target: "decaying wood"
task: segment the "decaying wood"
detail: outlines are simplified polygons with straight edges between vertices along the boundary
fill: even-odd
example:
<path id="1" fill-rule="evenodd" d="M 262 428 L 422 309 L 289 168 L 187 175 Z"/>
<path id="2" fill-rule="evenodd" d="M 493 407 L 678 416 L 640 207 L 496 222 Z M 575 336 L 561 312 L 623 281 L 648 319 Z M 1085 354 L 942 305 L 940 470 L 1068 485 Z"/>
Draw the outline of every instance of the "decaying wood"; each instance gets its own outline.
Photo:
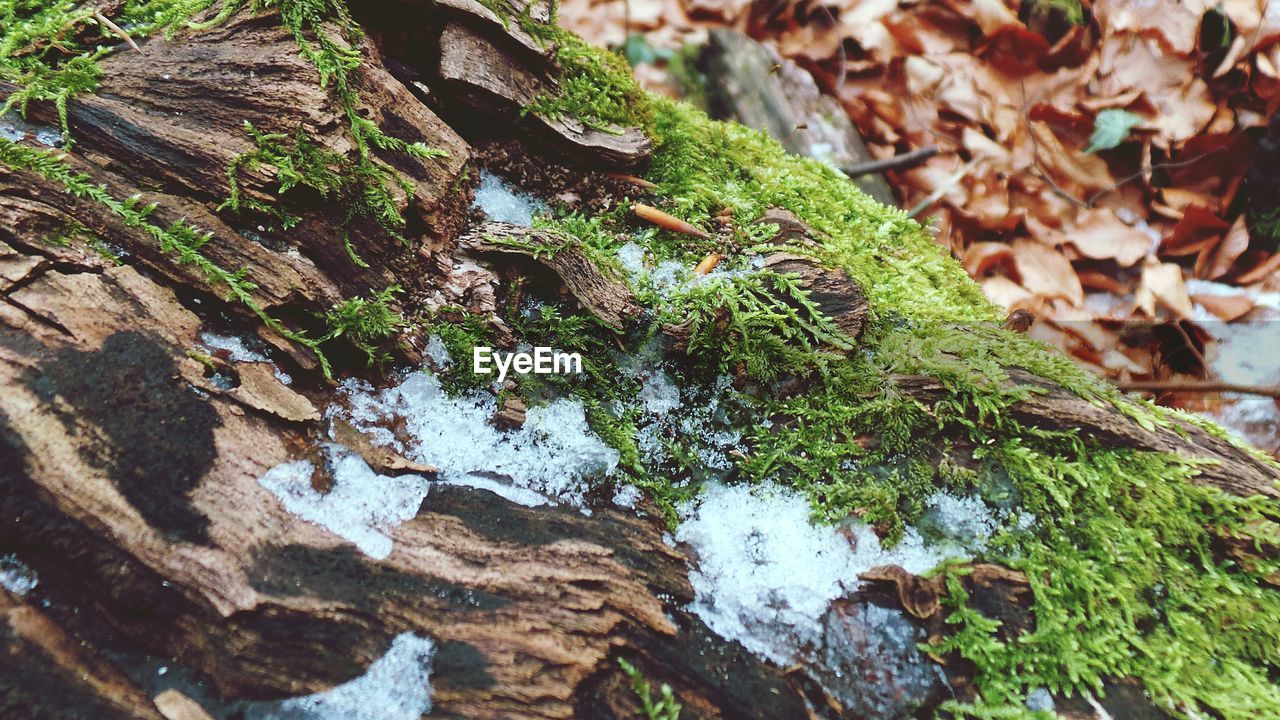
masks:
<path id="1" fill-rule="evenodd" d="M 682 554 L 663 543 L 661 522 L 608 509 L 587 517 L 570 508 L 515 506 L 488 492 L 442 485 L 432 489 L 417 517 L 394 531 L 396 550 L 385 561 L 372 561 L 319 528 L 289 514 L 255 481 L 272 466 L 296 456 L 309 430 L 270 413 L 245 408 L 203 378 L 203 365 L 184 356 L 201 323 L 173 294 L 126 267 L 72 273 L 70 267 L 44 274 L 14 294 L 45 314 L 46 323 L 0 305 L 0 436 L 0 511 L 8 521 L 0 529 L 0 547 L 16 550 L 62 598 L 94 598 L 93 604 L 67 616 L 73 633 L 106 642 L 112 649 L 171 657 L 203 674 L 227 697 L 276 697 L 316 691 L 350 678 L 383 652 L 393 634 L 416 631 L 438 640 L 432 681 L 436 706 L 447 716 L 569 717 L 582 702 L 607 701 L 592 688 L 616 671 L 612 654 L 621 649 L 706 711 L 691 716 L 753 717 L 762 701 L 783 717 L 799 711 L 798 700 L 780 673 L 713 637 L 681 608 L 691 597 Z M 611 703 L 626 706 L 625 683 Z"/>
<path id="2" fill-rule="evenodd" d="M 1079 436 L 1107 446 L 1170 453 L 1211 461 L 1200 467 L 1196 480 L 1239 496 L 1261 495 L 1274 498 L 1280 496 L 1280 473 L 1275 466 L 1195 424 L 1180 421 L 1173 427 L 1145 428 L 1135 420 L 1108 406 L 1093 403 L 1026 371 L 1009 369 L 1010 383 L 1033 389 L 1027 398 L 1013 406 L 1011 413 L 1017 421 L 1031 427 L 1078 432 Z M 898 375 L 894 380 L 899 389 L 928 404 L 936 403 L 947 396 L 943 386 L 934 379 Z"/>
<path id="3" fill-rule="evenodd" d="M 797 276 L 801 287 L 808 291 L 810 300 L 849 338 L 856 340 L 861 334 L 869 313 L 869 306 L 865 295 L 861 289 L 843 269 L 822 268 L 810 258 L 788 253 L 774 253 L 766 256 L 764 267 L 780 274 L 789 274 Z"/>
<path id="4" fill-rule="evenodd" d="M 40 584 L 27 599 L 0 590 L 0 716 L 203 720 L 195 701 L 173 692 L 151 694 L 124 674 L 122 657 L 150 656 L 193 671 L 227 700 L 277 698 L 324 690 L 362 673 L 400 633 L 420 633 L 436 641 L 431 681 L 438 716 L 474 718 L 631 718 L 638 708 L 616 658 L 628 657 L 652 683 L 671 683 L 689 718 L 837 717 L 840 707 L 815 688 L 814 667 L 779 668 L 718 637 L 691 613 L 688 551 L 664 542 L 664 524 L 656 515 L 598 506 L 590 515 L 562 506 L 522 507 L 483 490 L 433 482 L 415 517 L 391 531 L 395 549 L 381 561 L 287 511 L 257 480 L 283 461 L 315 459 L 317 490 L 332 481 L 316 447 L 332 440 L 349 447 L 382 475 L 433 471 L 374 444 L 349 424 L 324 420 L 314 359 L 269 332 L 269 363 L 218 358 L 211 369 L 201 361 L 201 333 L 257 327 L 223 289 L 159 249 L 148 234 L 32 173 L 0 170 L 0 552 L 15 554 L 39 574 Z M 276 19 L 242 13 L 220 29 L 141 42 L 143 53 L 116 53 L 104 59 L 104 92 L 71 103 L 71 126 L 78 145 L 67 161 L 117 197 L 159 201 L 154 223 L 185 220 L 214 235 L 203 251 L 224 268 L 251 267 L 257 302 L 292 325 L 304 323 L 340 299 L 402 283 L 416 308 L 450 307 L 490 318 L 512 267 L 528 268 L 530 258 L 550 269 L 588 311 L 620 330 L 641 312 L 626 284 L 595 265 L 588 255 L 544 231 L 491 223 L 465 229 L 470 151 L 463 122 L 450 126 L 386 68 L 372 39 L 358 82 L 367 115 L 398 137 L 449 151 L 448 158 L 424 160 L 378 155 L 413 182 L 413 191 L 398 198 L 407 220 L 405 245 L 358 223 L 349 231 L 368 268 L 353 265 L 342 246 L 332 205 L 300 188 L 285 198 L 304 220 L 285 236 L 256 228 L 268 219 L 215 211 L 228 194 L 226 167 L 253 146 L 243 120 L 266 132 L 306 135 L 338 153 L 352 149 L 329 97 Z M 540 47 L 471 0 L 441 0 L 448 14 L 404 31 L 442 39 L 439 92 L 503 110 L 510 129 L 520 124 L 514 113 L 555 77 Z M 1147 430 L 1117 412 L 1043 385 L 1013 412 L 1020 421 L 1057 429 L 1076 427 L 1099 443 L 1215 459 L 1199 479 L 1233 493 L 1277 496 L 1275 469 L 1196 427 Z M 779 249 L 765 258 L 768 268 L 798 275 L 818 306 L 854 339 L 865 324 L 868 300 L 848 276 Z M 590 161 L 618 168 L 641 161 L 649 148 L 633 130 L 614 136 L 543 118 L 531 127 L 564 153 L 546 162 Z M 1029 623 L 1026 579 L 1004 568 L 976 565 L 965 589 L 1009 631 Z M 905 607 L 927 630 L 940 622 L 936 583 L 880 568 L 866 576 L 882 602 Z M 775 242 L 797 248 L 813 242 L 816 233 L 787 212 L 773 209 L 760 220 L 780 227 Z M 75 224 L 124 252 L 119 266 L 78 242 L 62 245 L 43 242 Z M 262 202 L 280 200 L 272 167 L 243 173 L 244 192 Z M 935 381 L 899 377 L 898 387 L 928 404 L 945 396 Z M 824 621 L 838 628 L 856 609 L 843 600 Z M 520 423 L 519 400 L 506 400 L 502 422 Z M 51 122 L 54 109 L 35 102 L 33 117 Z M 285 386 L 276 369 L 302 380 Z M 1012 371 L 1013 382 L 1041 382 Z"/>
<path id="5" fill-rule="evenodd" d="M 489 222 L 468 230 L 459 237 L 459 247 L 466 252 L 523 255 L 534 259 L 556 273 L 576 299 L 589 311 L 609 327 L 620 330 L 640 316 L 641 310 L 625 280 L 607 274 L 574 241 L 555 232 L 546 230 L 535 230 L 505 223 Z"/>
<path id="6" fill-rule="evenodd" d="M 84 647 L 44 613 L 0 588 L 0 674 L 5 678 L 0 683 L 0 715 L 8 718 L 43 717 L 73 720 L 166 720 L 147 696 L 116 669 L 93 651 Z"/>
<path id="7" fill-rule="evenodd" d="M 500 112 L 515 117 L 541 95 L 555 93 L 557 86 L 548 69 L 519 60 L 505 47 L 460 23 L 449 23 L 441 33 L 439 73 L 449 91 L 479 108 Z M 638 164 L 648 157 L 652 144 L 639 128 L 614 128 L 603 130 L 588 127 L 575 118 L 564 115 L 553 117 L 529 112 L 525 118 L 541 139 L 564 152 L 574 154 L 576 160 L 584 164 L 599 164 L 613 168 L 628 168 Z"/>
<path id="8" fill-rule="evenodd" d="M 714 117 L 732 119 L 767 133 L 793 153 L 827 161 L 838 167 L 852 169 L 871 159 L 861 137 L 838 102 L 820 91 L 811 74 L 790 60 L 783 59 L 770 47 L 734 30 L 716 28 L 709 32 L 708 41 L 701 51 L 699 63 L 705 74 L 705 91 L 709 113 Z M 884 179 L 874 174 L 880 170 L 857 170 L 854 180 L 863 191 L 882 203 L 893 205 L 893 195 Z"/>

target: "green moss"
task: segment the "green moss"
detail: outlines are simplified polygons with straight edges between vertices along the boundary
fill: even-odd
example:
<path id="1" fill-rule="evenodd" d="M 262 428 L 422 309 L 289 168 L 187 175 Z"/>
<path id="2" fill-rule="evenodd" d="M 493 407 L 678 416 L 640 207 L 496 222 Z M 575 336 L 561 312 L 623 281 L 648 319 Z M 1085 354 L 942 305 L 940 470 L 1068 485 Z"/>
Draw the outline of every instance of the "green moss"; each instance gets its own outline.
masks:
<path id="1" fill-rule="evenodd" d="M 970 706 L 947 705 L 946 713 L 975 717 L 1021 717 L 1026 689 L 1038 686 L 1065 693 L 1100 693 L 1104 678 L 1138 677 L 1156 703 L 1178 715 L 1209 714 L 1229 718 L 1280 718 L 1280 593 L 1262 581 L 1280 568 L 1274 557 L 1241 564 L 1220 555 L 1217 541 L 1226 534 L 1268 549 L 1280 544 L 1280 503 L 1236 498 L 1193 482 L 1198 463 L 1166 455 L 1109 449 L 1075 433 L 1024 426 L 1008 411 L 1033 390 L 1010 383 L 1014 367 L 1051 380 L 1093 402 L 1110 404 L 1145 426 L 1171 422 L 1165 411 L 1127 399 L 1046 346 L 999 328 L 1001 317 L 955 262 L 900 210 L 879 206 L 825 165 L 787 155 L 774 141 L 742 127 L 712 122 L 691 108 L 641 94 L 618 60 L 553 29 L 537 35 L 555 41 L 565 76 L 559 96 L 539 99 L 533 112 L 571 114 L 594 126 L 637 125 L 649 128 L 656 147 L 649 172 L 663 209 L 702 227 L 726 208 L 738 229 L 732 236 L 701 242 L 633 224 L 624 210 L 592 219 L 568 215 L 545 222 L 606 261 L 624 242 L 640 242 L 654 257 L 693 264 L 711 248 L 726 253 L 731 264 L 758 250 L 769 229 L 751 225 L 770 207 L 788 208 L 816 231 L 816 244 L 785 248 L 846 272 L 864 289 L 870 304 L 869 324 L 853 350 L 790 277 L 766 271 L 715 278 L 662 293 L 652 286 L 636 288 L 652 322 L 629 337 L 619 336 L 593 319 L 550 304 L 531 314 L 507 307 L 506 320 L 524 341 L 582 352 L 585 377 L 538 376 L 522 381 L 521 393 L 533 402 L 562 393 L 581 398 L 593 427 L 623 455 L 620 467 L 674 519 L 674 505 L 696 494 L 703 477 L 684 438 L 666 439 L 672 460 L 661 468 L 645 467 L 638 446 L 637 380 L 620 371 L 623 357 L 649 344 L 662 322 L 690 322 L 696 360 L 678 375 L 686 388 L 707 388 L 715 377 L 733 376 L 741 389 L 723 389 L 734 408 L 726 423 L 751 422 L 731 477 L 785 484 L 808 494 L 817 515 L 836 521 L 855 513 L 895 535 L 921 516 L 923 499 L 939 485 L 992 498 L 992 486 L 1012 495 L 1037 522 L 1031 531 L 1008 526 L 991 543 L 983 558 L 1025 571 L 1033 594 L 1033 629 L 1013 636 L 972 606 L 963 587 L 963 566 L 944 566 L 949 633 L 934 651 L 956 653 L 973 663 L 980 699 Z M 373 148 L 422 152 L 385 135 L 359 116 L 350 77 L 358 62 L 358 29 L 337 0 L 263 0 L 254 7 L 277 9 L 348 115 L 358 164 Z M 157 227 L 140 201 L 115 199 L 52 154 L 0 141 L 0 162 L 56 180 L 78 195 L 100 202 L 185 262 L 192 263 L 275 330 L 290 334 L 255 304 L 249 279 L 208 262 L 199 249 L 209 238 L 183 222 Z M 58 101 L 93 79 L 51 78 L 81 54 L 39 44 L 68 38 L 37 2 L 0 4 L 23 27 L 4 54 L 7 72 L 27 72 L 36 97 Z M 378 345 L 401 327 L 389 290 L 335 307 L 328 320 L 376 359 Z M 293 182 L 331 188 L 339 162 L 308 162 L 300 141 L 275 137 L 259 162 L 304 168 Z M 467 314 L 442 312 L 428 322 L 458 359 L 486 340 L 484 322 Z M 899 393 L 894 375 L 926 375 L 943 387 L 942 401 L 928 407 Z M 170 29 L 200 3 L 167 2 Z M 942 461 L 955 454 L 978 469 L 958 468 Z M 460 383 L 477 378 L 459 367 L 447 376 Z M 46 70 L 12 59 L 36 53 Z M 70 3 L 55 3 L 65 18 L 74 16 Z M 319 342 L 289 334 L 310 348 Z"/>
<path id="2" fill-rule="evenodd" d="M 252 0 L 253 12 L 278 11 L 283 26 L 293 34 L 302 55 L 316 66 L 321 86 L 332 87 L 338 105 L 345 112 L 355 149 L 350 158 L 322 149 L 307 137 L 263 133 L 245 123 L 257 149 L 234 160 L 228 170 L 230 196 L 223 207 L 238 212 L 246 207 L 269 214 L 286 230 L 299 219 L 280 207 L 244 199 L 238 178 L 243 170 L 265 163 L 276 167 L 281 193 L 301 184 L 337 201 L 344 214 L 341 225 L 344 245 L 355 265 L 366 266 L 349 240 L 348 225 L 356 219 L 367 218 L 398 239 L 405 222 L 398 209 L 393 187 L 412 196 L 413 183 L 371 155 L 374 149 L 423 158 L 440 157 L 444 152 L 391 136 L 362 114 L 353 74 L 363 60 L 358 46 L 364 35 L 341 0 Z M 97 61 L 115 49 L 104 45 L 81 46 L 74 38 L 91 35 L 87 26 L 99 24 L 96 8 L 69 1 L 0 0 L 0 26 L 6 31 L 0 42 L 0 78 L 19 86 L 0 107 L 0 115 L 16 107 L 24 114 L 30 101 L 51 101 L 57 106 L 66 147 L 71 146 L 66 105 L 75 94 L 96 90 L 102 76 Z M 44 154 L 6 141 L 0 160 L 18 170 L 32 170 L 64 184 L 71 193 L 97 201 L 155 237 L 163 249 L 196 266 L 214 283 L 226 288 L 231 297 L 246 305 L 270 328 L 316 352 L 326 377 L 331 373 L 328 361 L 318 350 L 319 342 L 287 329 L 264 311 L 251 294 L 256 287 L 245 270 L 227 271 L 208 260 L 199 250 L 212 236 L 182 221 L 164 229 L 145 222 L 154 207 L 138 207 L 136 199 L 118 201 L 52 154 Z M 136 39 L 185 27 L 196 31 L 218 25 L 247 4 L 246 0 L 224 0 L 219 11 L 202 24 L 191 19 L 215 5 L 215 0 L 127 0 L 114 20 Z M 373 345 L 342 324 L 345 310 L 377 308 L 378 293 L 367 307 L 358 297 L 328 313 L 328 319 L 374 359 Z"/>
<path id="3" fill-rule="evenodd" d="M 63 157 L 51 151 L 38 149 L 0 138 L 0 162 L 16 170 L 30 172 L 61 185 L 71 194 L 100 204 L 122 219 L 126 226 L 139 230 L 154 239 L 162 251 L 174 255 L 180 263 L 194 266 L 217 288 L 224 290 L 231 299 L 245 306 L 268 328 L 314 351 L 327 375 L 329 371 L 328 361 L 319 350 L 317 341 L 288 329 L 278 320 L 269 315 L 252 295 L 257 286 L 250 280 L 246 269 L 231 271 L 223 268 L 206 257 L 200 250 L 211 239 L 211 234 L 199 230 L 182 219 L 164 227 L 149 220 L 157 204 L 143 204 L 139 195 L 121 200 L 111 195 L 103 185 L 93 183 L 89 176 L 72 170 Z"/>
<path id="4" fill-rule="evenodd" d="M 523 113 L 534 113 L 550 118 L 573 117 L 588 127 L 609 132 L 619 132 L 624 127 L 651 128 L 652 124 L 644 98 L 632 79 L 630 67 L 622 56 L 595 48 L 568 31 L 552 27 L 542 29 L 539 35 L 555 47 L 555 58 L 561 70 L 555 95 L 541 95 L 523 109 Z"/>
<path id="5" fill-rule="evenodd" d="M 228 169 L 229 196 L 219 209 L 227 209 L 238 213 L 246 209 L 262 212 L 273 218 L 284 231 L 296 225 L 301 219 L 276 204 L 265 204 L 244 196 L 240 184 L 240 175 L 264 164 L 275 167 L 278 192 L 282 195 L 299 186 L 309 188 L 334 205 L 341 216 L 338 224 L 344 245 L 353 263 L 361 267 L 369 267 L 359 256 L 350 241 L 351 222 L 363 219 L 372 221 L 391 237 L 405 241 L 402 233 L 405 223 L 391 187 L 393 183 L 404 184 L 404 180 L 389 168 L 368 158 L 352 158 L 321 147 L 300 130 L 291 137 L 280 133 L 263 133 L 246 120 L 245 129 L 255 143 L 257 149 L 234 158 Z M 433 151 L 427 151 L 426 156 L 439 155 Z M 413 192 L 410 185 L 404 191 Z"/>
<path id="6" fill-rule="evenodd" d="M 636 667 L 622 658 L 618 658 L 618 663 L 631 682 L 632 689 L 640 703 L 641 710 L 647 720 L 679 720 L 682 707 L 675 699 L 674 693 L 668 684 L 663 683 L 660 687 L 660 698 L 655 698 L 650 684 Z"/>
<path id="7" fill-rule="evenodd" d="M 394 306 L 396 296 L 404 292 L 400 285 L 392 285 L 382 290 L 373 292 L 366 298 L 357 297 L 349 298 L 338 303 L 325 315 L 326 324 L 330 329 L 320 342 L 345 339 L 365 354 L 369 366 L 385 364 L 392 359 L 386 349 L 409 324 Z"/>
<path id="8" fill-rule="evenodd" d="M 923 500 L 938 489 L 1014 497 L 1037 521 L 1031 531 L 1008 526 L 995 539 L 983 558 L 1026 572 L 1034 595 L 1032 631 L 1012 637 L 968 603 L 958 565 L 945 567 L 949 634 L 935 651 L 957 653 L 973 663 L 981 696 L 974 705 L 947 704 L 943 714 L 967 717 L 1033 717 L 1022 703 L 1029 688 L 1040 686 L 1065 694 L 1101 693 L 1103 678 L 1138 677 L 1157 704 L 1178 715 L 1209 712 L 1228 718 L 1279 717 L 1280 595 L 1262 581 L 1280 565 L 1272 559 L 1241 567 L 1214 552 L 1222 533 L 1253 539 L 1261 548 L 1276 543 L 1280 505 L 1271 500 L 1235 498 L 1193 482 L 1199 464 L 1167 455 L 1108 449 L 1072 431 L 1048 431 L 1018 423 L 1009 408 L 1036 390 L 1010 382 L 1011 368 L 1044 377 L 1095 403 L 1107 403 L 1147 427 L 1172 422 L 1169 412 L 1126 398 L 1049 347 L 1000 328 L 1002 316 L 928 233 L 899 210 L 880 206 L 823 164 L 787 155 L 775 142 L 740 126 L 712 122 L 688 107 L 649 97 L 635 114 L 652 117 L 656 150 L 648 173 L 664 210 L 709 230 L 711 217 L 727 208 L 740 230 L 732 239 L 704 242 L 634 225 L 622 212 L 607 215 L 588 227 L 558 227 L 607 254 L 635 241 L 656 258 L 694 263 L 711 248 L 727 252 L 730 262 L 759 248 L 767 232 L 746 229 L 770 207 L 788 208 L 816 231 L 817 244 L 785 248 L 846 271 L 868 295 L 871 311 L 867 328 L 852 352 L 788 277 L 765 272 L 710 279 L 663 292 L 641 285 L 637 297 L 652 310 L 655 324 L 681 319 L 695 327 L 688 387 L 720 373 L 738 377 L 742 391 L 725 391 L 756 424 L 745 436 L 749 452 L 735 464 L 740 480 L 780 482 L 808 493 L 817 514 L 835 521 L 855 513 L 895 536 L 923 513 Z M 618 354 L 598 358 L 611 383 L 559 387 L 606 411 L 590 416 L 603 437 L 620 449 L 634 447 L 636 416 L 623 409 L 636 391 L 618 370 Z M 662 468 L 622 464 L 673 519 L 674 505 L 696 493 L 700 476 L 678 459 Z M 894 375 L 925 375 L 943 386 L 942 401 L 927 407 L 897 391 Z M 606 330 L 577 322 L 569 348 L 614 340 Z M 779 395 L 770 383 L 780 377 L 799 382 L 804 392 Z M 624 341 L 629 353 L 646 343 L 653 327 Z M 546 337 L 554 328 L 520 327 L 523 339 Z M 974 470 L 947 464 L 949 454 L 973 464 Z"/>

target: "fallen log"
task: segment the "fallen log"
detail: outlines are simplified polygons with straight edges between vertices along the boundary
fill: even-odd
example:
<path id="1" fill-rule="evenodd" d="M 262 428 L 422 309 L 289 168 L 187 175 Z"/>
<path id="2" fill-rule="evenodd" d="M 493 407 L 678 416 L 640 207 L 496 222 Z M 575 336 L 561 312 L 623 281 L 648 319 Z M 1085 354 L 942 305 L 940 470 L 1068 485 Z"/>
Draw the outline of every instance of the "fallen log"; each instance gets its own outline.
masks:
<path id="1" fill-rule="evenodd" d="M 1115 450 L 1165 463 L 1133 480 L 1184 499 L 1211 522 L 1179 525 L 1152 558 L 1207 558 L 1204 573 L 1252 594 L 1270 570 L 1263 530 L 1272 519 L 1280 469 L 1204 426 L 1133 405 L 1072 373 L 1020 334 L 1006 333 L 953 263 L 937 255 L 918 228 L 841 185 L 812 189 L 834 172 L 787 158 L 753 133 L 710 123 L 657 101 L 628 128 L 570 114 L 520 117 L 537 97 L 595 78 L 547 47 L 538 15 L 451 2 L 438 12 L 392 2 L 327 12 L 311 26 L 271 2 L 152 33 L 101 7 L 142 49 L 104 53 L 100 87 L 67 103 L 72 150 L 64 156 L 29 136 L 0 140 L 0 636 L 0 706 L 13 717 L 269 717 L 306 707 L 333 717 L 635 717 L 641 687 L 657 697 L 666 683 L 682 718 L 900 717 L 979 697 L 982 658 L 964 648 L 929 658 L 914 643 L 946 638 L 962 599 L 940 580 L 905 571 L 853 572 L 866 557 L 895 558 L 891 537 L 921 518 L 922 492 L 965 485 L 1025 436 L 1045 461 L 1086 463 Z M 645 182 L 606 184 L 594 204 L 547 182 L 521 186 L 555 208 L 536 229 L 494 222 L 469 205 L 481 148 L 500 129 L 522 142 L 518 163 L 589 179 L 625 169 Z M 1041 579 L 970 553 L 963 588 L 1009 643 L 1053 619 L 1029 588 Z M 483 340 L 505 349 L 580 340 L 588 377 L 496 383 L 459 370 L 462 350 Z M 714 222 L 718 234 L 694 238 L 629 223 L 626 186 L 667 213 Z M 30 121 L 58 124 L 58 104 L 33 99 Z M 1052 487 L 1060 506 L 1094 501 L 1073 484 Z M 1272 589 L 1231 619 L 1259 623 Z M 1265 672 L 1269 658 L 1234 655 L 1239 672 Z M 1106 676 L 1107 687 L 1142 694 L 1141 678 Z M 667 345 L 722 348 L 724 358 L 668 352 Z M 1068 525 L 1049 508 L 1037 527 L 1047 536 Z M 976 398 L 990 403 L 967 425 L 955 416 Z M 1122 540 L 1155 533 L 1132 517 Z M 777 519 L 790 523 L 773 539 L 756 528 Z M 837 525 L 811 525 L 814 506 Z M 431 38 L 412 52 L 398 37 Z M 752 165 L 724 155 L 746 146 Z M 989 371 L 1007 387 L 979 388 Z M 780 567 L 780 586 L 758 580 Z M 1064 709 L 1085 695 L 1061 692 Z M 991 504 L 974 493 L 950 500 Z"/>

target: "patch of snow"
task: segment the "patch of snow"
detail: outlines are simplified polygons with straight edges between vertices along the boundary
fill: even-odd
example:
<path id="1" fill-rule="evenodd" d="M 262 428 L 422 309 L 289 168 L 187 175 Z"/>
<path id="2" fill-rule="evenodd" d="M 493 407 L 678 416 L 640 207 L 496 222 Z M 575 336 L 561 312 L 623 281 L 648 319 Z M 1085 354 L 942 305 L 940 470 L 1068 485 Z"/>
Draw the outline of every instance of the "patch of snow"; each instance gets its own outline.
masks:
<path id="1" fill-rule="evenodd" d="M 986 542 L 1005 523 L 980 497 L 973 495 L 957 496 L 938 491 L 928 499 L 925 512 L 916 524 L 917 530 L 929 538 L 952 543 L 974 552 L 983 552 L 986 548 Z"/>
<path id="2" fill-rule="evenodd" d="M 667 260 L 659 263 L 653 270 L 649 277 L 654 286 L 661 291 L 669 291 L 682 286 L 689 282 L 692 276 L 692 269 L 679 261 Z"/>
<path id="3" fill-rule="evenodd" d="M 1256 305 L 1280 311 L 1280 291 L 1264 292 L 1201 279 L 1190 278 L 1186 280 L 1187 291 L 1191 295 L 1197 295 L 1221 297 L 1237 297 L 1242 296 L 1250 298 Z"/>
<path id="4" fill-rule="evenodd" d="M 446 392 L 435 375 L 425 370 L 409 373 L 400 384 L 378 392 L 363 383 L 347 382 L 340 387 L 348 406 L 334 409 L 358 429 L 369 433 L 375 442 L 394 448 L 415 461 L 439 467 L 439 480 L 456 484 L 493 487 L 486 480 L 533 492 L 549 500 L 581 507 L 590 479 L 611 476 L 616 470 L 620 454 L 590 431 L 581 402 L 562 398 L 528 410 L 522 428 L 502 431 L 490 422 L 497 410 L 496 397 L 482 390 L 456 396 Z M 531 497 L 522 491 L 511 497 Z"/>
<path id="5" fill-rule="evenodd" d="M 277 368 L 273 370 L 274 375 L 281 384 L 288 386 L 292 385 L 293 381 L 292 377 Z"/>
<path id="6" fill-rule="evenodd" d="M 681 397 L 679 389 L 663 369 L 657 368 L 645 378 L 640 393 L 639 398 L 649 413 L 656 415 L 663 415 L 679 407 L 681 403 Z"/>
<path id="7" fill-rule="evenodd" d="M 23 128 L 14 121 L 10 114 L 0 115 L 0 139 L 8 140 L 12 142 L 21 142 L 25 137 L 27 133 Z"/>
<path id="8" fill-rule="evenodd" d="M 1033 712 L 1051 712 L 1055 710 L 1055 703 L 1050 692 L 1046 688 L 1040 687 L 1036 687 L 1029 692 L 1026 698 L 1025 703 L 1026 707 Z"/>
<path id="9" fill-rule="evenodd" d="M 632 485 L 623 485 L 617 489 L 613 498 L 614 505 L 629 509 L 634 509 L 641 498 L 642 494 L 638 488 Z"/>
<path id="10" fill-rule="evenodd" d="M 389 556 L 393 548 L 393 541 L 389 534 L 396 526 L 414 517 L 429 490 L 429 482 L 417 474 L 392 477 L 378 475 L 356 454 L 338 445 L 328 444 L 325 448 L 328 464 L 332 470 L 333 484 L 327 493 L 320 493 L 312 486 L 311 477 L 314 469 L 311 462 L 302 460 L 276 465 L 258 480 L 260 484 L 275 495 L 289 511 L 307 521 L 325 528 L 353 544 L 364 554 L 379 560 Z"/>
<path id="11" fill-rule="evenodd" d="M 750 650 L 784 666 L 792 663 L 804 648 L 817 644 L 822 636 L 821 620 L 832 601 L 848 594 L 858 586 L 857 574 L 879 565 L 897 565 L 914 574 L 923 573 L 948 558 L 968 555 L 961 549 L 948 544 L 928 545 L 913 528 L 895 548 L 885 550 L 872 529 L 859 522 L 842 528 L 812 524 L 810 502 L 799 492 L 768 484 L 753 488 L 710 482 L 699 498 L 679 509 L 683 520 L 674 538 L 692 546 L 700 563 L 689 575 L 696 597 L 690 607 L 711 629 L 726 638 L 739 641 Z"/>
<path id="12" fill-rule="evenodd" d="M 236 336 L 225 336 L 206 331 L 200 333 L 199 337 L 202 344 L 211 351 L 221 351 L 226 353 L 231 360 L 238 362 L 270 362 L 266 356 L 249 348 L 244 339 Z"/>
<path id="13" fill-rule="evenodd" d="M 394 638 L 387 652 L 370 666 L 362 676 L 322 692 L 278 701 L 244 703 L 243 710 L 244 720 L 418 720 L 432 709 L 430 675 L 435 646 L 430 639 L 411 633 L 403 633 Z"/>
<path id="14" fill-rule="evenodd" d="M 62 143 L 62 131 L 51 128 L 43 127 L 36 130 L 34 138 L 37 143 L 50 147 L 59 147 Z"/>
<path id="15" fill-rule="evenodd" d="M 12 110 L 0 116 L 0 138 L 14 142 L 20 142 L 29 137 L 38 143 L 50 147 L 61 146 L 62 136 L 60 129 L 27 121 L 16 110 Z"/>
<path id="16" fill-rule="evenodd" d="M 433 334 L 429 336 L 425 351 L 425 355 L 432 363 L 435 368 L 441 370 L 448 368 L 453 362 L 448 349 L 442 339 L 438 336 Z"/>
<path id="17" fill-rule="evenodd" d="M 1241 439 L 1265 451 L 1274 450 L 1280 433 L 1280 415 L 1272 398 L 1261 396 L 1232 393 L 1222 393 L 1224 402 L 1210 411 L 1203 414 Z"/>
<path id="18" fill-rule="evenodd" d="M 617 250 L 617 257 L 619 264 L 626 274 L 635 280 L 643 277 L 646 272 L 644 248 L 636 243 L 630 242 L 625 244 Z"/>
<path id="19" fill-rule="evenodd" d="M 1263 321 L 1255 322 L 1216 323 L 1209 328 L 1218 343 L 1211 358 L 1212 370 L 1224 381 L 1246 384 L 1271 385 L 1280 383 L 1280 333 L 1280 321 Z"/>
<path id="20" fill-rule="evenodd" d="M 487 218 L 492 221 L 505 222 L 526 227 L 533 225 L 533 216 L 547 211 L 547 205 L 537 198 L 514 189 L 499 177 L 487 171 L 481 171 L 481 181 L 475 195 L 473 206 L 482 210 Z"/>
<path id="21" fill-rule="evenodd" d="M 0 556 L 0 586 L 10 592 L 23 597 L 37 587 L 39 581 L 36 573 L 15 555 L 9 554 Z"/>

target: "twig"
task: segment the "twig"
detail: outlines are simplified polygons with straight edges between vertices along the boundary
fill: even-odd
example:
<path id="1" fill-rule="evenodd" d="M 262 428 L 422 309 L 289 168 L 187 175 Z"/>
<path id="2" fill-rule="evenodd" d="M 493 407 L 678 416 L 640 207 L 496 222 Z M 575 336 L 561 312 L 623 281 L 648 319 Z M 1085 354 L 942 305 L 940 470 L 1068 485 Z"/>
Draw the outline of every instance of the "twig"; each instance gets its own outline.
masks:
<path id="1" fill-rule="evenodd" d="M 689 235 L 703 239 L 709 239 L 711 235 L 689 223 L 653 207 L 635 202 L 633 206 L 633 211 L 636 216 L 659 227 L 678 233 Z"/>
<path id="2" fill-rule="evenodd" d="M 1258 386 L 1233 383 L 1216 380 L 1167 380 L 1121 381 L 1112 381 L 1119 389 L 1129 392 L 1182 392 L 1203 393 L 1226 392 L 1280 398 L 1280 386 Z"/>
<path id="3" fill-rule="evenodd" d="M 135 51 L 141 52 L 141 49 L 129 34 L 104 15 L 99 11 L 94 11 L 94 17 L 98 22 L 127 43 Z"/>
<path id="4" fill-rule="evenodd" d="M 605 174 L 606 176 L 627 182 L 647 190 L 652 190 L 658 187 L 655 183 L 639 177 L 623 173 L 610 172 Z"/>
<path id="5" fill-rule="evenodd" d="M 840 168 L 843 173 L 852 178 L 858 177 L 869 174 L 875 174 L 914 167 L 937 155 L 940 151 L 938 147 L 931 145 L 883 159 L 857 163 Z"/>

